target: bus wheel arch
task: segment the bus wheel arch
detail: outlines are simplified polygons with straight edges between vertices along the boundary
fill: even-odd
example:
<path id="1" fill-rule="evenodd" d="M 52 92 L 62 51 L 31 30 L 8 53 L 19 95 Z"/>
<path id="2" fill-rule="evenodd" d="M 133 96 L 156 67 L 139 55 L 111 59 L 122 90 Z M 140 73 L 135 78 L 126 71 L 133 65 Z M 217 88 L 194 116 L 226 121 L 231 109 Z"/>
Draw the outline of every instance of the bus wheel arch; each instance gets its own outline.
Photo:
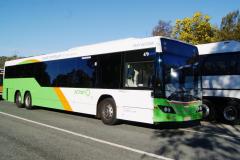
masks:
<path id="1" fill-rule="evenodd" d="M 20 90 L 16 90 L 15 92 L 14 99 L 14 103 L 18 106 L 16 107 L 23 108 L 24 106 L 22 102 L 22 96 Z"/>
<path id="2" fill-rule="evenodd" d="M 114 98 L 110 95 L 101 95 L 99 99 L 97 105 L 97 114 L 96 114 L 98 118 L 102 118 L 101 119 L 104 124 L 110 125 L 113 125 L 117 123 L 117 109 L 116 104 Z"/>
<path id="3" fill-rule="evenodd" d="M 26 109 L 32 109 L 32 97 L 30 91 L 25 91 L 24 98 L 24 105 Z"/>

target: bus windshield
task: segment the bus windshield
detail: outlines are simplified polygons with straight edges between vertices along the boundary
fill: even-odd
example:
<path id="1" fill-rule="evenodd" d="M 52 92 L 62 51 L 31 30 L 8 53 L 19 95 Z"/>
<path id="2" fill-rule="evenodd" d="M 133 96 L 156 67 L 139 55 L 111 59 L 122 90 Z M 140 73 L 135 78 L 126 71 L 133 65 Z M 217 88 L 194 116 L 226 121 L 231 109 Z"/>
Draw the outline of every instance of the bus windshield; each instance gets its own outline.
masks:
<path id="1" fill-rule="evenodd" d="M 189 101 L 198 100 L 200 96 L 199 95 L 198 86 L 197 65 L 198 65 L 197 58 L 198 56 L 196 47 L 179 42 L 171 40 L 163 39 L 162 44 L 163 49 L 163 53 L 161 57 L 163 63 L 162 66 L 164 93 L 167 99 L 177 101 Z"/>

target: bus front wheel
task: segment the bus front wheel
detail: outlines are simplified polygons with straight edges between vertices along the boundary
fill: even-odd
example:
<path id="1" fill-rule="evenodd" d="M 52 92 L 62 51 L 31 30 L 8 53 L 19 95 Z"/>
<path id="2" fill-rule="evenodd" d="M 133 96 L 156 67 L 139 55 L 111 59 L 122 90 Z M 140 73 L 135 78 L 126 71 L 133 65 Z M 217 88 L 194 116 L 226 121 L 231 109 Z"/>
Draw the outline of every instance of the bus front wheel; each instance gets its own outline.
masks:
<path id="1" fill-rule="evenodd" d="M 28 92 L 27 92 L 24 97 L 24 105 L 26 109 L 32 109 L 33 108 L 32 105 L 32 98 L 30 93 Z"/>
<path id="2" fill-rule="evenodd" d="M 101 101 L 99 105 L 100 105 L 100 116 L 103 123 L 109 125 L 113 125 L 117 123 L 116 112 L 116 106 L 114 100 L 111 98 L 105 98 L 105 99 Z"/>
<path id="3" fill-rule="evenodd" d="M 15 95 L 15 102 L 17 107 L 22 108 L 23 108 L 22 99 L 22 98 L 21 94 L 18 90 Z"/>

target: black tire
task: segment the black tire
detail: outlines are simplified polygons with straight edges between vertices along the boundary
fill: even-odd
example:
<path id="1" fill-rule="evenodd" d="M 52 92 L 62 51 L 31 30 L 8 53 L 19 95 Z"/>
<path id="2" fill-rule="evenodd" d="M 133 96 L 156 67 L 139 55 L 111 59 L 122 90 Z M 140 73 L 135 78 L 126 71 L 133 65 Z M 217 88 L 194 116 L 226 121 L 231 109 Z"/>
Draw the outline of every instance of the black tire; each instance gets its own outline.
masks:
<path id="1" fill-rule="evenodd" d="M 32 98 L 30 93 L 28 92 L 27 92 L 24 97 L 24 105 L 26 109 L 32 109 L 33 108 L 32 103 Z"/>
<path id="2" fill-rule="evenodd" d="M 203 119 L 208 121 L 212 121 L 216 120 L 216 109 L 215 109 L 213 104 L 209 101 L 207 100 L 203 100 L 203 106 L 202 104 L 203 112 Z"/>
<path id="3" fill-rule="evenodd" d="M 20 91 L 16 92 L 15 97 L 15 102 L 17 107 L 19 108 L 23 108 L 24 106 L 22 102 L 22 97 L 20 92 L 18 92 Z"/>
<path id="4" fill-rule="evenodd" d="M 238 124 L 240 119 L 240 110 L 238 104 L 234 102 L 230 102 L 226 104 L 227 105 L 223 107 L 222 110 L 222 118 L 226 123 L 234 125 L 234 124 Z"/>
<path id="5" fill-rule="evenodd" d="M 116 107 L 114 100 L 111 98 L 107 98 L 103 100 L 99 103 L 100 111 L 99 109 L 100 113 L 100 116 L 103 123 L 109 125 L 113 125 L 117 123 L 116 112 L 117 114 Z"/>

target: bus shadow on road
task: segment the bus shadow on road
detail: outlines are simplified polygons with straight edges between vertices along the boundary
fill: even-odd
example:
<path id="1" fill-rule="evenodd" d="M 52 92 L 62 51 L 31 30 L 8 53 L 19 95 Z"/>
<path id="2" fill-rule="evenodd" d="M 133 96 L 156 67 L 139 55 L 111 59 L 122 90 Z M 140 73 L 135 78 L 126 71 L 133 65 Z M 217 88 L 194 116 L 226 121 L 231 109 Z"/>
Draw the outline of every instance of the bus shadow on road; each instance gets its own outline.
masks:
<path id="1" fill-rule="evenodd" d="M 182 159 L 198 159 L 202 160 L 209 159 L 214 159 L 218 160 L 220 159 L 224 160 L 226 159 L 231 160 L 235 160 L 239 159 L 240 147 L 240 138 L 238 133 L 240 133 L 238 127 L 233 127 L 233 130 L 225 125 L 218 124 L 219 128 L 213 125 L 211 126 L 205 126 L 195 127 L 191 130 L 183 129 L 178 129 L 154 130 L 153 133 L 152 139 L 159 141 L 159 147 L 155 151 L 156 154 L 164 155 L 166 154 L 171 155 L 175 160 Z"/>
<path id="2" fill-rule="evenodd" d="M 185 128 L 189 128 L 201 125 L 200 121 L 196 121 L 180 122 L 163 122 L 156 124 L 149 124 L 136 122 L 126 121 L 120 121 L 119 124 L 126 124 L 139 127 L 154 129 L 162 130 L 163 129 L 174 129 Z"/>
<path id="3" fill-rule="evenodd" d="M 120 125 L 124 125 L 124 124 L 133 126 L 146 128 L 153 129 L 173 129 L 184 128 L 188 128 L 201 125 L 200 122 L 201 121 L 197 121 L 179 122 L 164 122 L 156 124 L 149 124 L 137 122 L 128 121 L 124 120 L 119 120 L 116 126 Z M 74 112 L 62 110 L 55 109 L 38 106 L 34 106 L 33 109 L 34 110 L 44 110 L 54 112 L 62 113 L 72 115 L 79 116 L 87 118 L 98 119 L 95 115 L 91 115 L 87 114 Z"/>

